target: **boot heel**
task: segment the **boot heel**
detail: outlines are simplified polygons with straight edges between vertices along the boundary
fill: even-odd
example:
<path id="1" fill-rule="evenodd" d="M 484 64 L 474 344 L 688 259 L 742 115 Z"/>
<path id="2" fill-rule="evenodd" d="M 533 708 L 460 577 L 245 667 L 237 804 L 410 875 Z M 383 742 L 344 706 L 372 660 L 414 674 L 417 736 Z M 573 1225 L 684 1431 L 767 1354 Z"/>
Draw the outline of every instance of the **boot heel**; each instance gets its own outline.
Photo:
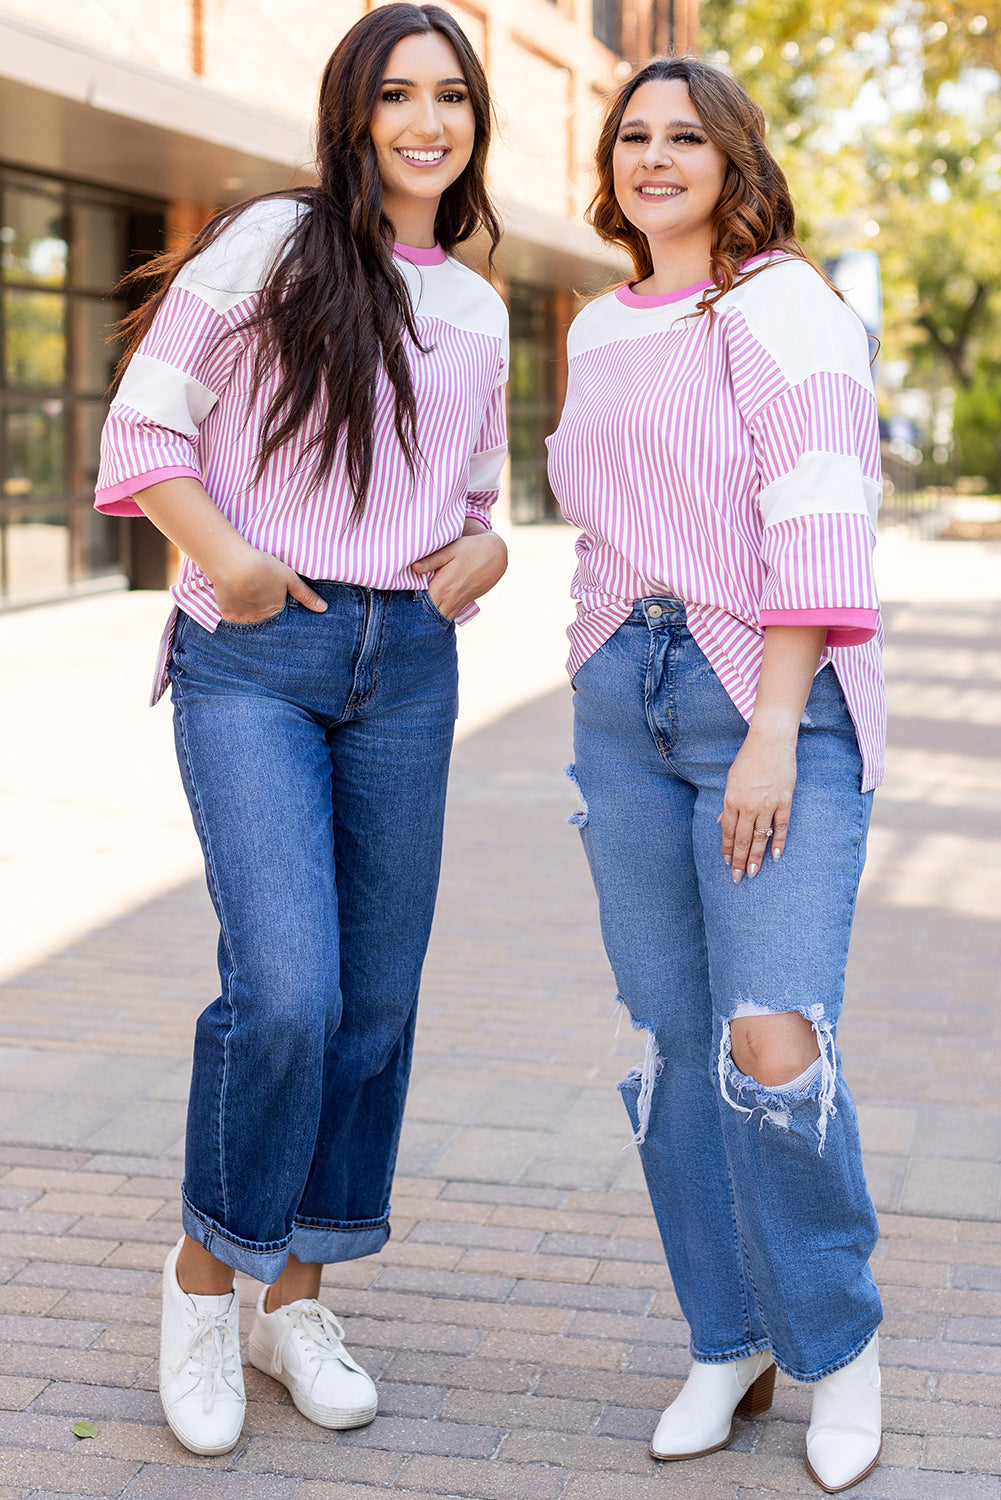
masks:
<path id="1" fill-rule="evenodd" d="M 772 1364 L 755 1379 L 742 1398 L 735 1410 L 735 1415 L 743 1417 L 754 1417 L 768 1410 L 772 1406 L 776 1373 L 776 1366 Z"/>

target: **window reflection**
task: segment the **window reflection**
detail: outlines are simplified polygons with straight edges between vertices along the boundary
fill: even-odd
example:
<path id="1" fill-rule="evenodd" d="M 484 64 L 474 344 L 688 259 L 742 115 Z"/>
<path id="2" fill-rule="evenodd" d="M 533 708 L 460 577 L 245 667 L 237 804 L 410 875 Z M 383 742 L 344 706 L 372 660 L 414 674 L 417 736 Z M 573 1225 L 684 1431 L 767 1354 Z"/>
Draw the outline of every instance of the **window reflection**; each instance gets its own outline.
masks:
<path id="1" fill-rule="evenodd" d="M 523 523 L 554 519 L 559 513 L 547 479 L 544 438 L 556 425 L 555 367 L 552 358 L 554 309 L 551 294 L 543 289 L 512 282 L 509 293 L 510 327 L 509 431 L 511 460 L 511 519 Z"/>
<path id="2" fill-rule="evenodd" d="M 55 597 L 89 578 L 121 574 L 129 549 L 130 522 L 96 515 L 92 508 L 100 434 L 107 408 L 107 393 L 120 350 L 109 336 L 129 305 L 111 294 L 130 261 L 149 257 L 162 249 L 163 215 L 156 203 L 0 165 L 0 605 Z"/>
<path id="3" fill-rule="evenodd" d="M 120 343 L 114 336 L 114 328 L 126 311 L 125 303 L 107 298 L 79 297 L 72 301 L 74 360 L 74 386 L 81 392 L 104 396 L 111 384 L 121 349 Z"/>
<path id="4" fill-rule="evenodd" d="M 66 364 L 65 298 L 58 293 L 10 289 L 4 292 L 4 378 L 7 385 L 19 388 L 60 388 L 65 382 Z"/>
<path id="5" fill-rule="evenodd" d="M 9 409 L 6 419 L 6 449 L 7 459 L 3 490 L 5 496 L 14 499 L 57 496 L 64 492 L 64 432 L 63 401 L 53 400 L 35 405 Z"/>
<path id="6" fill-rule="evenodd" d="M 107 409 L 103 402 L 80 402 L 76 409 L 76 418 L 72 491 L 75 496 L 92 494 L 96 484 L 99 462 L 100 437 Z"/>
<path id="7" fill-rule="evenodd" d="M 65 283 L 68 254 L 68 247 L 64 230 L 64 217 L 60 200 L 18 188 L 8 188 L 3 195 L 3 213 L 0 228 L 1 259 L 5 280 L 60 287 Z"/>
<path id="8" fill-rule="evenodd" d="M 93 577 L 119 573 L 122 568 L 122 519 L 97 513 L 90 505 L 77 516 L 81 537 L 81 544 L 87 560 L 87 575 Z"/>
<path id="9" fill-rule="evenodd" d="M 77 203 L 73 210 L 73 248 L 71 264 L 73 286 L 83 289 L 103 291 L 117 283 L 126 259 L 126 233 L 127 217 L 123 209 L 90 203 Z"/>

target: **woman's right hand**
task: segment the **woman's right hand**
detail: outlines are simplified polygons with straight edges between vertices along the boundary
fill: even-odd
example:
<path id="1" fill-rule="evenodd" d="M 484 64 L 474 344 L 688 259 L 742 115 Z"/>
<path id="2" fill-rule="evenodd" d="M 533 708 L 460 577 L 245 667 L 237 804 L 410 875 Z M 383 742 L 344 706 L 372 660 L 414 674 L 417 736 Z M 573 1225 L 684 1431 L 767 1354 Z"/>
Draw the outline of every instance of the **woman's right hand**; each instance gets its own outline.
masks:
<path id="1" fill-rule="evenodd" d="M 157 528 L 191 559 L 211 583 L 222 618 L 232 624 L 253 624 L 270 618 L 281 612 L 288 594 L 313 612 L 324 612 L 328 605 L 290 566 L 252 546 L 220 512 L 197 478 L 179 475 L 139 491 L 141 509 Z"/>
<path id="2" fill-rule="evenodd" d="M 280 614 L 288 595 L 313 612 L 324 612 L 327 607 L 326 602 L 289 566 L 270 555 L 247 545 L 234 550 L 233 555 L 215 569 L 211 580 L 217 604 L 224 621 L 236 624 L 258 623 Z"/>

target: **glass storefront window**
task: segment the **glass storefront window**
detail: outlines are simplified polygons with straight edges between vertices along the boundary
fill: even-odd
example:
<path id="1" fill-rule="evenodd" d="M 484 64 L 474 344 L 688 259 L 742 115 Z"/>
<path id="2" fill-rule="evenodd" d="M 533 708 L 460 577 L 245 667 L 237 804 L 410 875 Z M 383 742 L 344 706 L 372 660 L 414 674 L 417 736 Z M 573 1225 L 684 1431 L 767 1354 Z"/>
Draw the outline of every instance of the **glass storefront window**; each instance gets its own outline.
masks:
<path id="1" fill-rule="evenodd" d="M 64 385 L 66 369 L 65 297 L 58 293 L 12 288 L 3 292 L 4 346 L 3 377 L 6 385 L 20 389 L 30 388 L 59 389 Z"/>
<path id="2" fill-rule="evenodd" d="M 64 215 L 61 200 L 12 186 L 3 193 L 2 223 L 0 227 L 1 262 L 5 280 L 47 286 L 62 286 L 66 278 L 68 247 L 64 230 Z"/>
<path id="3" fill-rule="evenodd" d="M 558 519 L 559 511 L 547 480 L 545 438 L 556 426 L 556 401 L 554 347 L 554 313 L 551 293 L 543 289 L 512 282 L 508 298 L 510 317 L 509 431 L 511 462 L 511 520 L 520 524 Z"/>
<path id="4" fill-rule="evenodd" d="M 621 0 L 592 0 L 592 29 L 594 37 L 615 53 L 621 53 L 623 49 L 622 26 L 623 17 Z"/>
<path id="5" fill-rule="evenodd" d="M 78 402 L 75 414 L 73 494 L 92 494 L 98 475 L 100 438 L 107 410 L 105 402 Z"/>
<path id="6" fill-rule="evenodd" d="M 91 290 L 103 290 L 113 286 L 121 274 L 126 260 L 126 239 L 127 217 L 120 208 L 88 203 L 79 203 L 74 206 L 72 217 L 73 251 L 72 258 L 72 282 L 75 287 Z"/>
<path id="7" fill-rule="evenodd" d="M 73 299 L 72 305 L 74 358 L 73 363 L 75 388 L 82 393 L 105 395 L 113 379 L 115 367 L 120 353 L 120 343 L 114 336 L 114 328 L 127 310 L 124 302 L 103 298 L 81 296 Z"/>
<path id="8" fill-rule="evenodd" d="M 119 349 L 108 337 L 130 304 L 111 294 L 130 262 L 162 247 L 163 215 L 161 205 L 118 193 L 39 176 L 0 164 L 0 606 L 56 596 L 98 577 L 121 576 L 127 522 L 95 514 L 91 504 L 98 463 L 99 438 Z"/>
<path id="9" fill-rule="evenodd" d="M 53 399 L 34 406 L 8 408 L 5 425 L 6 473 L 3 488 L 4 496 L 20 500 L 31 498 L 60 496 L 64 489 L 64 402 Z"/>

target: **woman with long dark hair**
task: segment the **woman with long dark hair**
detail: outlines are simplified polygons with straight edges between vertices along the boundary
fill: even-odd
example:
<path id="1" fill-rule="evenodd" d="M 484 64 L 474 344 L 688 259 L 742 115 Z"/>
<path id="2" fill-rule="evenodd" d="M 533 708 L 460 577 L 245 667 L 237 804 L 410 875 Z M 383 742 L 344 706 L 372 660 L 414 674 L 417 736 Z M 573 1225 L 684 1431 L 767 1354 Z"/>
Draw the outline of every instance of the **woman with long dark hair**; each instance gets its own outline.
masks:
<path id="1" fill-rule="evenodd" d="M 868 1263 L 878 1228 L 864 1178 L 856 1115 L 835 1048 L 849 935 L 884 736 L 879 619 L 870 557 L 880 491 L 878 425 L 864 328 L 799 247 L 789 189 L 765 142 L 762 112 L 730 77 L 696 59 L 654 60 L 631 77 L 609 103 L 597 150 L 598 188 L 589 213 L 600 236 L 630 253 L 636 279 L 586 306 L 570 330 L 568 397 L 549 455 L 552 484 L 568 519 L 580 527 L 570 668 L 575 690 L 575 774 L 583 799 L 578 821 L 600 903 L 603 936 L 622 1000 L 646 1039 L 645 1061 L 621 1085 L 680 1304 L 691 1328 L 692 1372 L 651 1439 L 656 1459 L 698 1458 L 732 1441 L 734 1413 L 753 1414 L 770 1406 L 776 1366 L 814 1388 L 806 1465 L 824 1490 L 843 1490 L 872 1469 L 880 1450 L 879 1297 Z"/>
<path id="2" fill-rule="evenodd" d="M 506 309 L 492 287 L 448 253 L 481 229 L 495 248 L 500 232 L 484 186 L 491 108 L 483 70 L 457 22 L 435 5 L 390 4 L 360 19 L 332 54 L 320 86 L 317 186 L 257 198 L 219 215 L 185 251 L 158 262 L 168 280 L 131 319 L 124 371 L 105 431 L 97 504 L 105 513 L 148 516 L 185 554 L 155 689 L 171 683 L 178 756 L 220 925 L 221 995 L 197 1021 L 182 1200 L 184 1235 L 165 1265 L 159 1390 L 169 1425 L 194 1453 L 225 1453 L 237 1443 L 245 1413 L 234 1268 L 264 1282 L 248 1344 L 251 1363 L 285 1384 L 304 1415 L 330 1429 L 358 1426 L 376 1415 L 376 1387 L 343 1347 L 339 1323 L 318 1299 L 323 1264 L 373 1254 L 389 1237 L 389 1198 L 409 1074 L 418 988 L 438 882 L 446 777 L 456 709 L 455 626 L 505 571 L 505 546 L 488 528 L 505 452 Z"/>

